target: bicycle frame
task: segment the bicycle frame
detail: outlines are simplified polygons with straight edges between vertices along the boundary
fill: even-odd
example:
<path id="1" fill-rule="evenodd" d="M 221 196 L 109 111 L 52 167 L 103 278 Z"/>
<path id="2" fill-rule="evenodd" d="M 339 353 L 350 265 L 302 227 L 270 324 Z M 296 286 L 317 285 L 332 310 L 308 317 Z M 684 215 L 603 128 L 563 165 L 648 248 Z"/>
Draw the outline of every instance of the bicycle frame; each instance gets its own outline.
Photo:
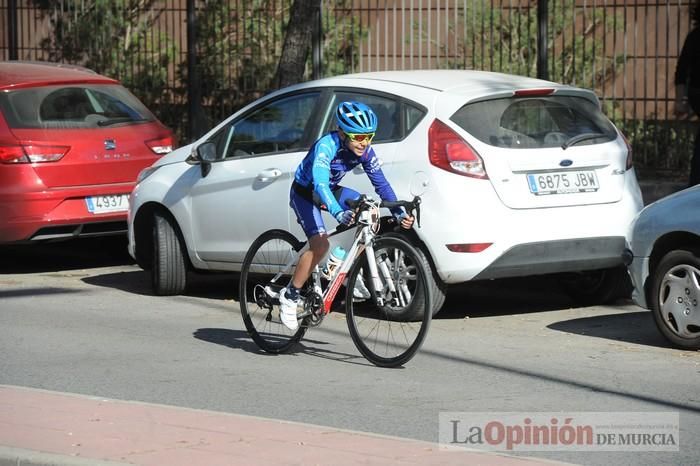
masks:
<path id="1" fill-rule="evenodd" d="M 372 229 L 371 211 L 362 211 L 360 215 L 359 223 L 362 228 L 358 228 L 352 245 L 343 262 L 323 294 L 323 310 L 324 314 L 328 313 L 340 287 L 344 282 L 347 275 L 356 258 L 364 252 L 367 257 L 370 274 L 375 290 L 381 289 L 382 285 L 379 277 L 379 273 L 374 252 L 373 241 L 376 235 Z M 383 299 L 379 293 L 375 292 L 375 298 L 380 306 L 384 304 Z M 332 236 L 338 232 L 336 227 L 328 236 Z M 389 280 L 389 286 L 393 289 L 393 282 Z M 319 276 L 314 276 L 314 280 L 320 281 Z M 315 275 L 318 271 L 318 266 L 314 270 Z"/>
<path id="2" fill-rule="evenodd" d="M 384 306 L 384 299 L 379 291 L 383 286 L 379 277 L 380 269 L 382 273 L 388 276 L 390 272 L 386 266 L 377 264 L 373 244 L 377 235 L 373 227 L 379 222 L 378 213 L 376 219 L 372 218 L 374 213 L 370 210 L 364 210 L 360 212 L 354 240 L 344 260 L 324 291 L 321 286 L 320 274 L 318 265 L 315 266 L 311 276 L 313 281 L 315 290 L 322 296 L 323 315 L 328 314 L 339 289 L 344 282 L 349 271 L 355 260 L 360 254 L 365 253 L 367 257 L 370 276 L 374 285 L 375 294 L 374 298 L 379 306 Z M 283 274 L 291 269 L 296 260 L 309 249 L 308 241 L 299 251 L 270 282 L 275 283 Z M 339 225 L 328 233 L 329 238 L 348 229 Z M 392 280 L 386 280 L 390 292 L 396 297 L 396 290 Z M 273 293 L 269 289 L 267 293 Z"/>

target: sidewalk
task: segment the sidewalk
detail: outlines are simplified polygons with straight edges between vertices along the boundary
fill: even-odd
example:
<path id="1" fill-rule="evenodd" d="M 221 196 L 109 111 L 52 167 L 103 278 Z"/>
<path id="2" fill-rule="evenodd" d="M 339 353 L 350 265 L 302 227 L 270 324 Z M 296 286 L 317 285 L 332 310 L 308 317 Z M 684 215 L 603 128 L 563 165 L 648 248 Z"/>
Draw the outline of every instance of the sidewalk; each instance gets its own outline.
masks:
<path id="1" fill-rule="evenodd" d="M 562 464 L 551 461 L 512 457 L 498 454 L 440 449 L 437 444 L 305 424 L 216 412 L 134 402 L 121 401 L 11 386 L 0 385 L 0 466 L 118 466 L 127 464 L 148 466 L 239 465 L 272 465 L 287 464 L 310 465 L 465 465 L 532 466 Z"/>

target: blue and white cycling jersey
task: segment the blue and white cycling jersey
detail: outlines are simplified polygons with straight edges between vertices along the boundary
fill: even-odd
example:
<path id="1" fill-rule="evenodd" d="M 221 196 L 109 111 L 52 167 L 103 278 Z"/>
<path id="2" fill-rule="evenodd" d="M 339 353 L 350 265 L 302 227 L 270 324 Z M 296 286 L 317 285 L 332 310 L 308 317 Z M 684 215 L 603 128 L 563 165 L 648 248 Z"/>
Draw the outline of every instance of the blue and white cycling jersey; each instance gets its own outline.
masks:
<path id="1" fill-rule="evenodd" d="M 343 210 L 333 194 L 334 190 L 348 171 L 361 164 L 380 198 L 385 201 L 396 201 L 397 197 L 384 175 L 380 165 L 379 160 L 371 146 L 368 147 L 363 155 L 359 157 L 345 147 L 337 132 L 331 132 L 314 143 L 296 171 L 295 176 L 295 182 L 304 187 L 312 187 L 319 196 L 322 203 L 326 205 L 331 215 L 335 216 Z M 391 212 L 398 217 L 403 212 L 401 208 L 394 208 Z"/>

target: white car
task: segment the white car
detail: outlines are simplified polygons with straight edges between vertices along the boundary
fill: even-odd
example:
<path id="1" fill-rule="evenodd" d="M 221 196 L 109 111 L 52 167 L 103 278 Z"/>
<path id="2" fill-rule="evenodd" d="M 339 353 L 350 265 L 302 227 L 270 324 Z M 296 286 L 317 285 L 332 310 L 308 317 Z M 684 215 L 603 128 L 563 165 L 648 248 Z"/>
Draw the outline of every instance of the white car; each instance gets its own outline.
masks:
<path id="1" fill-rule="evenodd" d="M 237 271 L 252 240 L 273 227 L 288 230 L 302 240 L 304 235 L 287 203 L 295 169 L 315 139 L 335 128 L 333 111 L 340 101 L 355 100 L 368 104 L 378 115 L 379 127 L 372 145 L 383 163 L 383 170 L 399 198 L 410 199 L 417 194 L 423 198 L 421 224 L 412 231 L 412 240 L 423 252 L 433 268 L 435 312 L 442 306 L 448 285 L 475 280 L 557 273 L 574 296 L 588 303 L 610 300 L 631 290 L 622 259 L 628 225 L 643 205 L 628 143 L 603 113 L 593 91 L 530 78 L 489 72 L 450 70 L 424 70 L 360 73 L 307 82 L 268 94 L 227 118 L 200 139 L 165 156 L 141 174 L 130 200 L 128 249 L 139 265 L 151 270 L 156 294 L 178 294 L 185 290 L 188 270 Z M 341 184 L 372 195 L 373 191 L 367 177 L 360 171 L 347 175 Z M 330 215 L 326 225 L 336 225 Z"/>

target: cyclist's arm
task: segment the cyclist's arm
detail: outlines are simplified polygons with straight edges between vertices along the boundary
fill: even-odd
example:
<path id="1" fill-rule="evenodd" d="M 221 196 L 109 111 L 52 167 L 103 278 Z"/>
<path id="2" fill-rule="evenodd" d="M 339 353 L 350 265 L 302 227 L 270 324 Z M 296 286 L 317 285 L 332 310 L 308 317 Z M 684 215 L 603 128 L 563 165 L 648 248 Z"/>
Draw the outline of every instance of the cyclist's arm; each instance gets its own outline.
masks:
<path id="1" fill-rule="evenodd" d="M 344 211 L 335 198 L 330 188 L 330 163 L 333 157 L 335 150 L 330 146 L 326 144 L 318 144 L 315 150 L 314 159 L 312 168 L 313 188 L 319 196 L 323 204 L 326 205 L 332 216 L 336 217 L 337 214 Z"/>
<path id="2" fill-rule="evenodd" d="M 380 166 L 379 160 L 371 147 L 370 146 L 366 159 L 363 158 L 362 164 L 365 172 L 369 178 L 376 192 L 383 201 L 388 201 L 392 202 L 397 200 L 397 197 L 393 189 L 384 174 Z M 401 207 L 395 207 L 390 209 L 393 215 L 398 218 L 405 213 Z"/>

